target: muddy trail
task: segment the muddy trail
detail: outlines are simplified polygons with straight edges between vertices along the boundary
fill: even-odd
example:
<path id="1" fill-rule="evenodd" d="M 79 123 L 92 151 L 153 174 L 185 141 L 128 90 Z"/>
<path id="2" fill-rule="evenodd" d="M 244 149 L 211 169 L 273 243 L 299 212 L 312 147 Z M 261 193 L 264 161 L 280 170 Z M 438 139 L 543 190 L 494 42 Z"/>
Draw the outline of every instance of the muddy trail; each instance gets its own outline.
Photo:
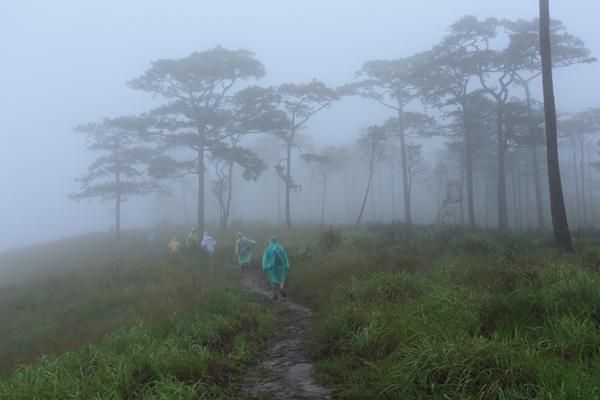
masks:
<path id="1" fill-rule="evenodd" d="M 313 377 L 314 367 L 310 359 L 307 338 L 312 319 L 312 313 L 309 309 L 290 300 L 291 299 L 281 299 L 273 302 L 282 319 L 283 325 L 280 331 L 269 344 L 262 360 L 255 366 L 251 368 L 242 382 L 242 395 L 250 399 L 297 400 L 312 399 L 333 399 L 330 390 L 316 382 Z M 272 294 L 263 281 L 259 280 L 255 274 L 249 272 L 242 274 L 241 285 L 243 289 L 271 298 Z"/>

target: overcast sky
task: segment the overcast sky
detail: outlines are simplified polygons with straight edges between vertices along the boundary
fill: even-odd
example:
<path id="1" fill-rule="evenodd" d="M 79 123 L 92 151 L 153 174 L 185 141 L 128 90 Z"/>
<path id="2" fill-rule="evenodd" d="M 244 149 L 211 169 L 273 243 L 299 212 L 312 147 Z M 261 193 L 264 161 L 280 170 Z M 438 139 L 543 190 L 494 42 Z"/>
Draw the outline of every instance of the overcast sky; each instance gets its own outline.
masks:
<path id="1" fill-rule="evenodd" d="M 91 157 L 83 148 L 83 139 L 72 131 L 72 126 L 109 117 L 146 111 L 153 104 L 150 96 L 127 89 L 125 82 L 141 74 L 153 59 L 180 57 L 218 45 L 231 49 L 245 48 L 254 51 L 267 68 L 266 84 L 306 81 L 317 78 L 331 85 L 347 83 L 365 60 L 403 57 L 427 49 L 440 39 L 447 27 L 462 15 L 470 14 L 508 18 L 531 18 L 537 15 L 538 0 L 301 0 L 225 0 L 213 1 L 191 0 L 1 0 L 0 5 L 0 113 L 0 250 L 92 230 L 104 230 L 111 224 L 111 217 L 106 208 L 93 202 L 73 203 L 66 196 L 77 188 L 74 178 L 83 173 Z M 378 122 L 386 115 L 377 106 L 366 104 L 357 109 L 356 100 L 337 104 L 312 123 L 310 128 L 321 144 L 352 141 L 359 128 Z M 573 111 L 592 106 L 600 106 L 600 64 L 578 67 L 556 74 L 559 109 Z M 596 57 L 600 55 L 600 36 L 598 32 L 599 0 L 553 0 L 553 17 L 562 20 L 572 33 L 584 39 Z"/>

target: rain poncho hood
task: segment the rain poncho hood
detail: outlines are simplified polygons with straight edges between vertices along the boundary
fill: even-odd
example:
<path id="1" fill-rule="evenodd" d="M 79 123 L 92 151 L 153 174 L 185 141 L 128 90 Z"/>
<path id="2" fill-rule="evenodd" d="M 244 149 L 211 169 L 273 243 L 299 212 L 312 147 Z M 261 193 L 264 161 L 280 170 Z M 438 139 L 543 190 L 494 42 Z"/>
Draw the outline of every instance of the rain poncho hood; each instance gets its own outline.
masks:
<path id="1" fill-rule="evenodd" d="M 279 243 L 277 238 L 273 236 L 263 254 L 262 267 L 271 283 L 276 284 L 284 283 L 286 278 L 286 271 L 290 266 L 287 254 L 284 248 Z"/>

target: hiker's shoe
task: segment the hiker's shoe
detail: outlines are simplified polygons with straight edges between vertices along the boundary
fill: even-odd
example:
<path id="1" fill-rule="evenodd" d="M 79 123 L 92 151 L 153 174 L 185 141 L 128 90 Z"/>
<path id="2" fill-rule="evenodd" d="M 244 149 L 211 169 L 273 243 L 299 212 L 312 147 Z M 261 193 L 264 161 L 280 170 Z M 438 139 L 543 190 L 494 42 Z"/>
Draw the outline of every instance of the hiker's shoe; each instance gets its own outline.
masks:
<path id="1" fill-rule="evenodd" d="M 286 291 L 281 290 L 281 292 L 280 292 L 282 297 L 287 298 L 287 296 L 285 292 Z"/>

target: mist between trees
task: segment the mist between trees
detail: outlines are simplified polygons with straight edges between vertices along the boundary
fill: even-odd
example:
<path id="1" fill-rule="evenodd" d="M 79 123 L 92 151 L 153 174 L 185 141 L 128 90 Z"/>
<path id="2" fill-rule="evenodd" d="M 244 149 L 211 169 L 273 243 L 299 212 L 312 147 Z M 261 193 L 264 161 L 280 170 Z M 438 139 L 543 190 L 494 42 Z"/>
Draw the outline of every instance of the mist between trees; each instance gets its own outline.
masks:
<path id="1" fill-rule="evenodd" d="M 140 115 L 109 118 L 79 126 L 75 129 L 88 137 L 88 149 L 98 156 L 81 178 L 81 191 L 71 194 L 72 199 L 99 198 L 115 209 L 114 228 L 119 236 L 123 203 L 133 196 L 156 196 L 157 215 L 202 229 L 210 222 L 224 228 L 233 221 L 254 220 L 291 225 L 296 222 L 310 222 L 322 225 L 379 222 L 456 224 L 504 229 L 548 229 L 551 225 L 545 143 L 545 124 L 541 85 L 542 65 L 538 20 L 504 20 L 466 16 L 451 25 L 438 43 L 418 54 L 391 60 L 365 60 L 352 81 L 334 88 L 318 80 L 267 87 L 260 82 L 268 70 L 251 51 L 216 47 L 181 58 L 153 60 L 146 71 L 127 83 L 130 88 L 158 98 L 161 105 Z M 573 114 L 559 114 L 559 149 L 566 206 L 572 227 L 581 229 L 598 227 L 600 186 L 598 151 L 600 108 L 592 108 Z M 348 142 L 321 148 L 312 141 L 328 133 L 311 131 L 311 121 L 352 96 L 367 99 L 390 111 L 392 117 L 372 126 L 356 127 L 358 135 L 348 131 Z M 572 35 L 559 20 L 551 20 L 550 29 L 554 70 L 596 62 L 582 40 Z"/>

